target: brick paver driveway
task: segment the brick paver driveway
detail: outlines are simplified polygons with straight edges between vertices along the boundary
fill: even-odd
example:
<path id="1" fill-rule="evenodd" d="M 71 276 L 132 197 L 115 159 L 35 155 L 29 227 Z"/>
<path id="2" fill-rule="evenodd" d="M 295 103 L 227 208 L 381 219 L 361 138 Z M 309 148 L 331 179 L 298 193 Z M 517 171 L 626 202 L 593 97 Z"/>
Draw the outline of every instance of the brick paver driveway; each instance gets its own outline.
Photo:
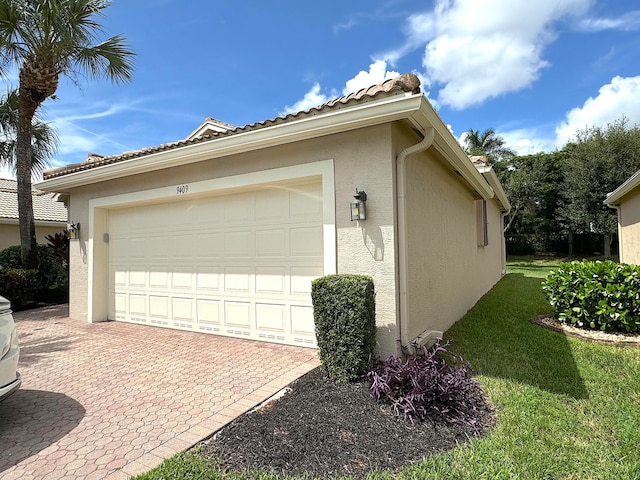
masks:
<path id="1" fill-rule="evenodd" d="M 191 446 L 234 418 L 271 396 L 296 378 L 318 365 L 316 350 L 112 322 L 93 324 L 69 320 L 66 305 L 15 313 L 21 348 L 20 369 L 24 382 L 20 390 L 0 404 L 0 479 L 59 479 L 63 478 L 112 479 L 128 478 L 157 466 L 164 459 Z"/>

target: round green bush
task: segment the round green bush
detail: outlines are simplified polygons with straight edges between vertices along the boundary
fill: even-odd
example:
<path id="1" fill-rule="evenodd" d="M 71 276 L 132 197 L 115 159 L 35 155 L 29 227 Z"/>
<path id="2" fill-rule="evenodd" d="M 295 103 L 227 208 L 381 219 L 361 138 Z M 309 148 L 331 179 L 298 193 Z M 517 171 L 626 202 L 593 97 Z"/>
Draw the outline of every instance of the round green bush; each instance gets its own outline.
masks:
<path id="1" fill-rule="evenodd" d="M 636 333 L 640 331 L 640 267 L 634 265 L 620 264 L 609 261 L 573 261 L 561 263 L 557 270 L 548 275 L 542 286 L 560 322 L 577 327 L 604 331 Z"/>

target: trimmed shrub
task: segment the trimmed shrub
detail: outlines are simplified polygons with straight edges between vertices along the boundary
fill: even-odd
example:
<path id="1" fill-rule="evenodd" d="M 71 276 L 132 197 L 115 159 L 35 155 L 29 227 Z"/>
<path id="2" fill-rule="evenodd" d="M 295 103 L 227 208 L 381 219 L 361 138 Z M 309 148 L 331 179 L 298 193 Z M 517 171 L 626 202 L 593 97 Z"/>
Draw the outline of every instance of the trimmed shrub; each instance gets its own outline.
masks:
<path id="1" fill-rule="evenodd" d="M 311 293 L 313 305 L 315 328 L 319 351 L 319 358 L 328 377 L 337 382 L 353 381 L 365 375 L 371 360 L 376 343 L 375 308 L 375 296 L 373 280 L 370 276 L 354 275 L 330 275 L 313 280 Z"/>
<path id="2" fill-rule="evenodd" d="M 21 304 L 24 305 L 35 302 L 58 303 L 63 303 L 68 301 L 68 264 L 61 258 L 54 254 L 53 248 L 47 245 L 38 244 L 38 267 L 35 271 L 38 284 L 38 288 L 35 291 L 35 297 Z M 21 261 L 21 250 L 19 245 L 17 246 L 12 246 L 0 251 L 0 272 L 10 270 L 19 270 L 24 272 Z M 0 284 L 0 295 L 9 298 L 6 292 L 6 288 L 12 288 Z M 33 272 L 25 275 L 32 276 Z M 33 292 L 29 290 L 31 296 Z M 11 275 L 16 275 L 15 272 Z"/>
<path id="3" fill-rule="evenodd" d="M 18 310 L 36 301 L 42 289 L 38 270 L 12 269 L 0 269 L 0 294 L 9 300 L 13 309 Z"/>
<path id="4" fill-rule="evenodd" d="M 442 345 L 439 339 L 434 346 L 404 360 L 398 357 L 392 356 L 375 366 L 368 374 L 372 394 L 377 400 L 391 404 L 396 414 L 400 417 L 413 423 L 417 420 L 438 419 L 451 424 L 462 424 L 469 425 L 479 430 L 481 416 L 486 409 L 483 392 L 477 381 L 471 377 L 470 371 L 463 363 L 461 358 L 453 356 L 446 350 L 447 344 Z M 446 363 L 445 356 L 450 357 L 453 364 Z"/>
<path id="5" fill-rule="evenodd" d="M 542 287 L 560 322 L 581 328 L 634 333 L 640 331 L 640 267 L 634 265 L 620 264 L 609 261 L 574 261 L 561 263 L 558 269 L 547 276 Z"/>

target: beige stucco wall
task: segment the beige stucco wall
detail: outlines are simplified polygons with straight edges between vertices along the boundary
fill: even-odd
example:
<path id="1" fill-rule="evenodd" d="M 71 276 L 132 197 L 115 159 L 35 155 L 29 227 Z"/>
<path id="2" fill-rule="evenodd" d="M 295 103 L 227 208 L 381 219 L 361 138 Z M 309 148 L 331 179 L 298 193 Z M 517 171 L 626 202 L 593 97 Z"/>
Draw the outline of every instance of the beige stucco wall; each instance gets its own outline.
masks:
<path id="1" fill-rule="evenodd" d="M 502 276 L 502 232 L 500 211 L 492 199 L 487 202 L 488 231 L 489 244 L 483 247 L 477 246 L 476 213 L 475 199 L 481 198 L 460 181 L 460 177 L 441 161 L 431 148 L 425 152 L 411 156 L 407 160 L 407 191 L 408 273 L 407 302 L 409 310 L 406 328 L 409 340 L 413 339 L 426 330 L 445 331 L 465 314 Z"/>
<path id="2" fill-rule="evenodd" d="M 91 284 L 97 285 L 93 292 L 92 304 L 104 309 L 107 299 L 107 272 L 99 269 L 89 278 L 89 255 L 104 259 L 108 257 L 108 244 L 104 243 L 101 232 L 94 240 L 93 253 L 88 251 L 89 201 L 101 198 L 266 170 L 330 160 L 334 168 L 336 272 L 365 274 L 373 276 L 376 289 L 376 319 L 378 327 L 378 353 L 383 356 L 399 353 L 399 331 L 396 321 L 399 309 L 397 255 L 397 237 L 395 232 L 396 198 L 396 156 L 403 149 L 418 142 L 418 136 L 400 122 L 300 142 L 95 184 L 70 191 L 69 221 L 82 223 L 80 240 L 70 242 L 70 314 L 72 318 L 87 320 Z M 499 211 L 494 201 L 488 201 L 489 231 L 489 246 L 477 247 L 475 196 L 432 150 L 407 159 L 408 277 L 408 320 L 404 326 L 410 340 L 425 330 L 446 330 L 466 312 L 502 275 L 502 231 Z M 349 205 L 357 188 L 367 192 L 367 221 L 350 222 Z M 107 215 L 104 210 L 94 209 L 94 226 L 106 224 Z"/>
<path id="3" fill-rule="evenodd" d="M 637 188 L 631 192 L 620 200 L 619 215 L 618 214 L 619 226 L 619 235 L 620 261 L 624 263 L 640 265 L 640 189 Z"/>
<path id="4" fill-rule="evenodd" d="M 19 228 L 17 224 L 4 224 L 0 223 L 0 250 L 7 248 L 11 246 L 20 244 L 20 239 Z M 53 235 L 57 233 L 61 233 L 66 227 L 66 224 L 57 226 L 50 226 L 36 225 L 36 232 L 37 242 L 40 244 L 46 244 L 47 242 L 45 238 L 48 235 Z"/>
<path id="5" fill-rule="evenodd" d="M 133 176 L 75 189 L 70 192 L 69 220 L 82 224 L 80 239 L 70 243 L 70 317 L 87 321 L 89 294 L 88 247 L 89 201 L 93 199 L 217 178 L 319 161 L 333 160 L 335 171 L 335 219 L 337 260 L 336 273 L 358 273 L 372 275 L 376 286 L 376 300 L 379 348 L 383 354 L 396 353 L 395 327 L 396 311 L 393 221 L 394 217 L 393 186 L 393 171 L 391 145 L 392 128 L 390 124 L 321 138 L 198 163 L 162 171 Z M 368 219 L 364 222 L 350 222 L 349 205 L 356 188 L 366 191 L 369 196 L 367 204 Z M 97 255 L 105 255 L 105 244 L 101 238 L 95 238 Z M 106 286 L 101 298 L 93 298 L 94 303 L 107 300 Z M 107 272 L 96 272 L 93 276 L 100 275 L 106 276 Z"/>

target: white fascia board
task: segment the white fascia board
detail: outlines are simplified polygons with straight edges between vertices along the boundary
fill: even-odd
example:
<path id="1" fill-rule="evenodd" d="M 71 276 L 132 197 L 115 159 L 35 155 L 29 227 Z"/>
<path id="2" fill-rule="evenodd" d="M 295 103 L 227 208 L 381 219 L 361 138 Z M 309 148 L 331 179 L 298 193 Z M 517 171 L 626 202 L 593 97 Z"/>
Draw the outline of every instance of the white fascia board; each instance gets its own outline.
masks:
<path id="1" fill-rule="evenodd" d="M 511 210 L 511 205 L 501 184 L 494 169 L 490 166 L 485 166 L 478 169 L 486 179 L 494 192 L 498 202 L 502 205 L 503 209 L 503 213 L 508 214 Z"/>
<path id="2" fill-rule="evenodd" d="M 640 170 L 635 173 L 614 191 L 608 194 L 607 198 L 603 203 L 611 207 L 615 207 L 615 205 L 621 198 L 629 193 L 639 185 L 640 185 Z"/>
<path id="3" fill-rule="evenodd" d="M 472 190 L 474 190 L 483 198 L 488 200 L 494 198 L 494 192 L 487 182 L 473 164 L 448 128 L 444 123 L 424 96 L 421 96 L 421 105 L 419 110 L 411 118 L 422 130 L 431 126 L 435 128 L 435 136 L 433 145 L 443 156 L 455 171 L 459 173 Z"/>
<path id="4" fill-rule="evenodd" d="M 382 100 L 376 100 L 341 109 L 331 110 L 288 122 L 172 149 L 65 175 L 38 183 L 35 188 L 45 191 L 65 191 L 72 188 L 132 175 L 154 171 L 221 157 L 285 144 L 407 118 L 420 109 L 423 95 L 398 96 Z"/>

